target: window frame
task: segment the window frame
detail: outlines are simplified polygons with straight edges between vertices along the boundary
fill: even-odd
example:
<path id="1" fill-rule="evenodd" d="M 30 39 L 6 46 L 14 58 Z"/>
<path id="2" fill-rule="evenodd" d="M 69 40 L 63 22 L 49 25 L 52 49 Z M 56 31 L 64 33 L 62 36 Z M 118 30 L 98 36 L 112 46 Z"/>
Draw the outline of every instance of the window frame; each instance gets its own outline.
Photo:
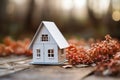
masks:
<path id="1" fill-rule="evenodd" d="M 49 37 L 48 39 L 48 34 L 42 34 L 41 37 L 41 41 L 48 41 Z"/>
<path id="2" fill-rule="evenodd" d="M 50 58 L 54 58 L 54 49 L 48 49 L 48 57 Z"/>
<path id="3" fill-rule="evenodd" d="M 36 53 L 38 59 L 39 58 L 41 57 L 41 50 L 40 49 L 36 49 L 36 50 L 37 55 Z"/>

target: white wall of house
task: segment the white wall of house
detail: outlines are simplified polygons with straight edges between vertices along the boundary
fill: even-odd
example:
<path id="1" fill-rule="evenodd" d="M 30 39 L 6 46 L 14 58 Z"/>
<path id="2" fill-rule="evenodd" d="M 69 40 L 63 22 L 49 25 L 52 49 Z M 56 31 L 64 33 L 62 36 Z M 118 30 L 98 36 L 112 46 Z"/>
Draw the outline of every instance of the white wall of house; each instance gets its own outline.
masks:
<path id="1" fill-rule="evenodd" d="M 33 62 L 37 62 L 40 63 L 38 62 L 45 63 L 57 63 L 58 61 L 58 47 L 55 41 L 49 32 L 46 28 L 47 27 L 42 26 L 41 30 L 40 28 L 41 32 L 40 30 L 37 36 L 35 42 L 34 40 L 33 49 Z M 42 34 L 47 34 L 48 36 L 48 41 L 42 41 L 41 36 L 42 38 Z M 51 57 L 51 56 L 50 54 L 48 57 L 48 50 L 51 49 L 49 50 L 53 49 L 54 51 L 53 50 L 54 54 L 55 55 L 51 55 L 54 56 L 55 57 Z M 40 56 L 36 56 L 38 55 L 38 52 L 40 52 Z M 37 52 L 37 49 L 40 49 L 40 51 L 38 50 Z"/>

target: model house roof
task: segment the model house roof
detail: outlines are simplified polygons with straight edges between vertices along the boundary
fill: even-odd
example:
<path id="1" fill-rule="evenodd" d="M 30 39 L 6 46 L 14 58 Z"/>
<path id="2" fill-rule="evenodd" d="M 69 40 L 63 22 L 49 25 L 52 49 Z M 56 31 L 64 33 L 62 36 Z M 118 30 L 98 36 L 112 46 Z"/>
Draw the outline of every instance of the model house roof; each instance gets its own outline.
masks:
<path id="1" fill-rule="evenodd" d="M 40 31 L 42 26 L 44 25 L 45 28 L 46 26 L 46 28 L 52 36 L 55 41 L 60 49 L 67 48 L 69 45 L 65 39 L 62 34 L 57 27 L 54 22 L 46 21 L 42 21 L 36 33 L 35 32 L 35 36 L 33 38 L 29 47 L 29 49 L 31 49 L 35 40 L 39 33 L 39 31 Z"/>

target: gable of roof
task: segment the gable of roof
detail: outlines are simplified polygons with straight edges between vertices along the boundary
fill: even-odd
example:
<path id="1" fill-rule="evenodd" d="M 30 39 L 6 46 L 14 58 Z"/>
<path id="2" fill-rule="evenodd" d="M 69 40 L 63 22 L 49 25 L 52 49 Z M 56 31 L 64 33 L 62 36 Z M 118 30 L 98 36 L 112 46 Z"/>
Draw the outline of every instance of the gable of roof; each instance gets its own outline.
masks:
<path id="1" fill-rule="evenodd" d="M 44 25 L 51 35 L 57 44 L 60 49 L 67 48 L 69 45 L 67 41 L 65 39 L 62 34 L 57 27 L 54 22 L 46 21 L 42 21 L 39 27 L 38 28 L 38 29 L 33 38 L 30 44 L 29 49 L 32 49 L 34 42 L 36 38 L 39 33 L 40 29 L 41 29 L 42 25 Z"/>

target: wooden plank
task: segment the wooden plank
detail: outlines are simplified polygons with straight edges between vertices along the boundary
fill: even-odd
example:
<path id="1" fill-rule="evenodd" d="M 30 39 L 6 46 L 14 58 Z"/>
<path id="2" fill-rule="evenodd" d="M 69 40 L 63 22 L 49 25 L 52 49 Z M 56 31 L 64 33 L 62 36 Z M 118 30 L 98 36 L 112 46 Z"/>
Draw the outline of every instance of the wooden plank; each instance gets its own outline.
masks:
<path id="1" fill-rule="evenodd" d="M 70 68 L 66 69 L 65 69 L 61 66 L 50 66 L 46 65 L 48 66 L 42 65 L 29 65 L 29 63 L 31 60 L 32 59 L 28 59 L 22 58 L 18 60 L 19 59 L 15 58 L 17 60 L 11 59 L 9 58 L 6 62 L 4 60 L 3 64 L 0 64 L 0 80 L 119 80 L 119 78 L 113 77 L 104 77 L 92 75 L 88 76 L 87 75 L 94 71 L 94 67 L 84 67 L 87 65 L 78 65 L 75 67 Z M 9 59 L 11 60 L 9 61 L 8 61 Z M 7 76 L 8 74 L 9 76 L 9 77 Z M 13 58 L 12 56 L 11 58 Z M 19 71 L 21 72 L 18 72 Z M 19 73 L 16 73 L 17 72 Z M 16 74 L 13 74 L 14 73 Z M 12 75 L 9 75 L 10 74 Z"/>
<path id="2" fill-rule="evenodd" d="M 9 75 L 9 78 L 6 76 L 1 78 L 1 80 L 5 80 L 6 79 L 10 80 L 10 79 L 13 80 L 11 79 L 22 80 L 78 80 L 82 79 L 82 78 L 90 73 L 94 70 L 92 67 L 80 68 L 76 68 L 74 67 L 69 69 L 65 69 L 60 66 L 51 66 L 37 65 L 31 65 L 30 69 L 28 69 L 24 71 L 20 71 L 20 72 L 15 74 Z"/>
<path id="3" fill-rule="evenodd" d="M 0 77 L 3 76 L 14 73 L 20 71 L 27 69 L 28 69 L 28 67 L 24 68 L 26 67 L 22 68 L 16 68 L 12 70 L 3 70 L 1 71 L 0 69 Z"/>
<path id="4" fill-rule="evenodd" d="M 19 59 L 15 58 L 12 57 L 6 60 L 4 62 L 3 60 L 0 66 L 1 67 L 0 72 L 0 76 L 4 76 L 5 77 L 0 78 L 1 80 L 5 78 L 6 79 L 8 74 L 12 74 L 11 78 L 9 76 L 9 79 L 7 80 L 14 78 L 18 80 L 32 80 L 30 79 L 37 80 L 41 79 L 50 80 L 59 80 L 57 79 L 62 80 L 60 79 L 65 80 L 79 80 L 86 76 L 87 75 L 94 71 L 94 68 L 92 67 L 88 67 L 78 68 L 74 67 L 69 69 L 65 69 L 61 66 L 50 66 L 46 65 L 48 66 L 42 65 L 29 65 L 29 61 L 30 63 L 31 59 L 22 58 L 18 60 Z M 22 72 L 21 72 L 14 74 L 12 73 L 18 72 L 18 71 L 22 71 Z M 23 71 L 21 70 L 26 70 L 24 69 L 28 69 L 26 73 L 26 71 Z M 11 60 L 9 61 L 8 61 L 9 59 Z M 28 76 L 30 77 L 25 77 Z M 12 58 L 14 59 L 10 59 Z M 29 76 L 30 75 L 32 76 Z"/>
<path id="5" fill-rule="evenodd" d="M 30 57 L 20 56 L 11 55 L 11 56 L 4 57 L 0 57 L 0 64 L 5 64 L 6 63 L 18 61 L 30 59 Z"/>
<path id="6" fill-rule="evenodd" d="M 29 62 L 32 60 L 25 57 L 23 58 L 19 57 L 21 58 L 15 58 L 17 57 L 13 58 L 15 57 L 10 57 L 8 60 L 7 56 L 5 59 L 1 59 L 1 60 L 5 60 L 6 61 L 1 61 L 2 63 L 0 65 L 0 77 L 3 76 L 14 73 L 18 71 L 25 70 L 23 69 L 28 69 L 30 67 Z M 11 60 L 11 58 L 12 58 L 12 59 Z"/>
<path id="7" fill-rule="evenodd" d="M 120 77 L 113 77 L 105 76 L 107 77 L 103 76 L 99 76 L 92 75 L 88 76 L 81 80 L 120 80 Z"/>

